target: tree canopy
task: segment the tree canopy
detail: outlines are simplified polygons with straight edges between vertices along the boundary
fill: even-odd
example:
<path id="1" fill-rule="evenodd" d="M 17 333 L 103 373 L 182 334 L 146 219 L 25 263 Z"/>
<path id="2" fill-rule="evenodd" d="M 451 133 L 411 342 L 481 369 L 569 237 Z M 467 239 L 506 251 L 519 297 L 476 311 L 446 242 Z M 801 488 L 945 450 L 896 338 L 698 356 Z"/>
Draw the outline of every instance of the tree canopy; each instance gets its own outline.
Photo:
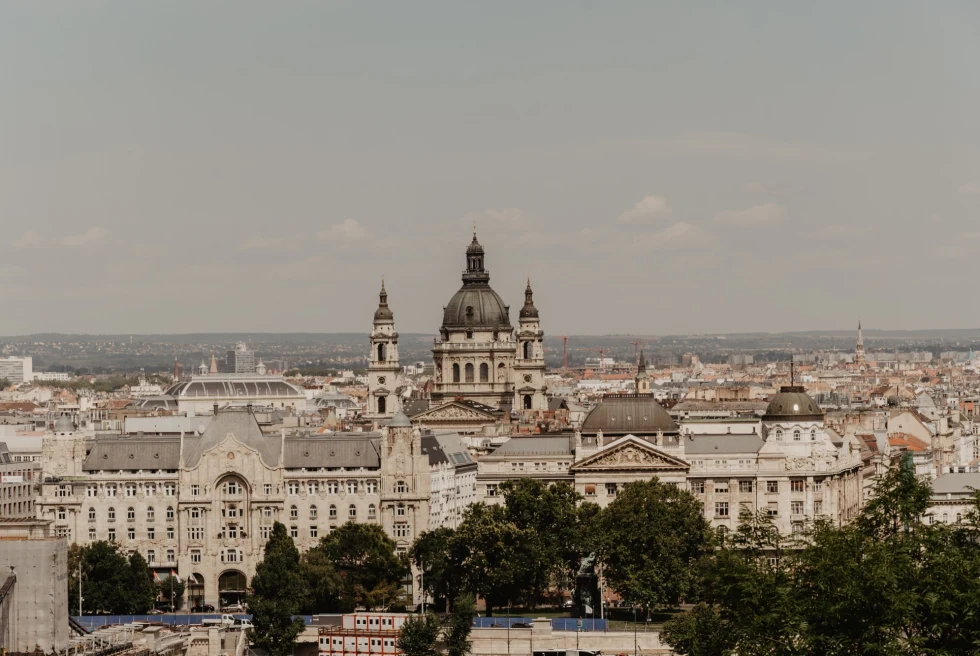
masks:
<path id="1" fill-rule="evenodd" d="M 249 632 L 249 637 L 256 646 L 264 650 L 271 656 L 291 656 L 298 635 L 302 632 L 304 625 L 302 619 L 293 619 L 301 611 L 308 593 L 308 587 L 300 572 L 298 550 L 283 524 L 276 522 L 273 526 L 271 536 L 265 546 L 263 560 L 257 564 L 247 602 L 254 626 Z"/>

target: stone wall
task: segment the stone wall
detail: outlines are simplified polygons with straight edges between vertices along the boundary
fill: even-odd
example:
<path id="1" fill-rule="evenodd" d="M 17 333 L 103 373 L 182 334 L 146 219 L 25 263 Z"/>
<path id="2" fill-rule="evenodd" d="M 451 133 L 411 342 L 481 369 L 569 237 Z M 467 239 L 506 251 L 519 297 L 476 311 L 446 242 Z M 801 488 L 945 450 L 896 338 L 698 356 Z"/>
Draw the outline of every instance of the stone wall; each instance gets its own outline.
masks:
<path id="1" fill-rule="evenodd" d="M 67 544 L 64 539 L 51 538 L 38 540 L 0 540 L 0 587 L 13 570 L 16 580 L 0 611 L 0 646 L 10 652 L 31 652 L 38 651 L 48 654 L 66 649 L 69 641 L 67 583 Z"/>

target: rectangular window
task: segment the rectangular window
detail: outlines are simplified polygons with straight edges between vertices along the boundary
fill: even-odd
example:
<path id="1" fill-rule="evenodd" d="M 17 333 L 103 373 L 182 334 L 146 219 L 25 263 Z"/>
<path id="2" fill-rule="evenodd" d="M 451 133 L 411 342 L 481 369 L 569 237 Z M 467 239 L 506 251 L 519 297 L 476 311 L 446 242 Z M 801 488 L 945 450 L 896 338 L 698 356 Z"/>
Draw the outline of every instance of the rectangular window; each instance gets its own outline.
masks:
<path id="1" fill-rule="evenodd" d="M 172 483 L 166 483 L 164 486 L 164 495 L 167 497 L 171 497 L 175 496 L 175 485 Z"/>
<path id="2" fill-rule="evenodd" d="M 813 484 L 814 492 L 819 493 L 823 491 L 823 479 L 814 479 Z"/>
<path id="3" fill-rule="evenodd" d="M 127 532 L 127 538 L 132 541 L 136 539 L 136 532 L 134 528 L 129 528 Z"/>
<path id="4" fill-rule="evenodd" d="M 486 497 L 496 497 L 498 493 L 498 489 L 496 484 L 487 484 L 487 490 Z"/>
<path id="5" fill-rule="evenodd" d="M 266 495 L 271 495 L 272 493 L 272 484 L 266 482 L 263 486 L 263 493 Z"/>
<path id="6" fill-rule="evenodd" d="M 190 490 L 190 494 L 193 496 L 199 496 L 200 494 L 200 485 L 194 484 L 196 485 L 191 485 Z"/>
<path id="7" fill-rule="evenodd" d="M 407 523 L 396 523 L 394 527 L 395 537 L 400 538 L 409 538 L 409 527 Z"/>
<path id="8" fill-rule="evenodd" d="M 147 529 L 147 538 L 150 540 L 155 540 L 155 530 L 152 526 Z"/>
<path id="9" fill-rule="evenodd" d="M 125 489 L 125 496 L 128 498 L 132 498 L 136 496 L 137 489 L 136 484 L 126 484 Z"/>
<path id="10" fill-rule="evenodd" d="M 752 493 L 754 490 L 754 482 L 751 480 L 740 480 L 739 483 L 739 493 Z"/>
<path id="11" fill-rule="evenodd" d="M 791 515 L 804 515 L 804 501 L 791 501 Z"/>
<path id="12" fill-rule="evenodd" d="M 814 502 L 814 515 L 821 515 L 823 512 L 823 502 L 818 500 Z"/>
<path id="13" fill-rule="evenodd" d="M 288 495 L 299 495 L 299 483 L 296 481 L 291 481 L 287 483 Z"/>
<path id="14" fill-rule="evenodd" d="M 145 496 L 150 497 L 154 497 L 156 489 L 156 485 L 152 483 L 144 485 L 144 490 Z"/>
<path id="15" fill-rule="evenodd" d="M 721 494 L 729 494 L 729 485 L 728 481 L 714 481 L 714 492 Z"/>
<path id="16" fill-rule="evenodd" d="M 778 481 L 766 481 L 766 492 L 769 494 L 773 494 L 778 493 Z"/>
<path id="17" fill-rule="evenodd" d="M 298 527 L 296 526 L 291 526 L 290 529 L 290 537 L 295 539 L 298 538 Z"/>
<path id="18" fill-rule="evenodd" d="M 373 480 L 366 481 L 366 492 L 369 494 L 376 494 L 378 488 L 377 481 Z"/>
<path id="19" fill-rule="evenodd" d="M 791 492 L 800 493 L 804 491 L 804 479 L 791 479 Z"/>
<path id="20" fill-rule="evenodd" d="M 190 559 L 192 563 L 201 563 L 201 554 L 200 550 L 190 550 Z"/>
<path id="21" fill-rule="evenodd" d="M 328 481 L 326 484 L 326 490 L 328 494 L 333 495 L 338 494 L 339 490 L 339 486 L 338 482 L 334 481 Z"/>
<path id="22" fill-rule="evenodd" d="M 728 502 L 715 502 L 715 517 L 729 517 L 729 506 Z"/>
<path id="23" fill-rule="evenodd" d="M 347 483 L 347 493 L 352 495 L 357 493 L 358 484 L 357 481 L 349 480 Z"/>
<path id="24" fill-rule="evenodd" d="M 605 485 L 606 491 L 607 496 L 616 496 L 618 487 L 616 483 L 606 483 Z"/>
<path id="25" fill-rule="evenodd" d="M 596 496 L 596 485 L 592 484 L 586 484 L 585 487 L 585 496 Z"/>
<path id="26" fill-rule="evenodd" d="M 105 490 L 106 497 L 112 498 L 116 496 L 116 487 L 113 483 L 109 485 L 106 485 Z"/>
<path id="27" fill-rule="evenodd" d="M 115 528 L 110 528 L 108 531 L 108 541 L 115 541 L 116 539 L 116 532 Z"/>
<path id="28" fill-rule="evenodd" d="M 147 564 L 151 566 L 155 564 L 155 551 L 153 550 L 148 550 L 146 556 Z"/>
<path id="29" fill-rule="evenodd" d="M 311 526 L 309 530 L 309 534 L 310 538 L 317 538 L 318 536 L 318 527 L 316 526 Z"/>
<path id="30" fill-rule="evenodd" d="M 312 495 L 316 495 L 318 490 L 318 485 L 316 481 L 308 481 L 308 494 Z"/>
<path id="31" fill-rule="evenodd" d="M 271 537 L 271 532 L 272 526 L 260 526 L 260 538 L 266 540 Z"/>
<path id="32" fill-rule="evenodd" d="M 98 489 L 97 485 L 87 485 L 86 488 L 86 496 L 90 498 L 97 497 L 98 493 Z"/>
<path id="33" fill-rule="evenodd" d="M 96 541 L 96 531 L 94 527 L 90 528 L 89 527 L 88 535 L 89 541 Z"/>
<path id="34" fill-rule="evenodd" d="M 168 527 L 166 532 L 167 536 L 167 540 L 174 540 L 175 538 L 175 532 L 173 528 L 172 527 Z"/>
<path id="35" fill-rule="evenodd" d="M 705 494 L 705 481 L 701 480 L 695 480 L 690 482 L 690 489 L 693 494 Z"/>
<path id="36" fill-rule="evenodd" d="M 71 490 L 70 486 L 66 485 L 58 485 L 57 492 L 56 496 L 61 497 L 67 497 L 71 495 Z"/>
<path id="37" fill-rule="evenodd" d="M 769 517 L 778 517 L 778 502 L 767 502 L 766 512 Z"/>

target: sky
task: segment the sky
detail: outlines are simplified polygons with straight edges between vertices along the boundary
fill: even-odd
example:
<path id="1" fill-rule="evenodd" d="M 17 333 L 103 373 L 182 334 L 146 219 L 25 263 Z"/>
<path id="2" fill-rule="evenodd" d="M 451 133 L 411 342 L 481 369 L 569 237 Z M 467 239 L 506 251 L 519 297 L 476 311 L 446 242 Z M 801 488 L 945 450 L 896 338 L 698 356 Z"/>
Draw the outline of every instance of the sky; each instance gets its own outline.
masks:
<path id="1" fill-rule="evenodd" d="M 530 275 L 544 330 L 551 334 L 677 334 L 853 328 L 968 328 L 980 325 L 974 292 L 980 235 L 980 4 L 971 1 L 759 2 L 312 2 L 216 1 L 0 2 L 0 335 L 52 332 L 111 333 L 369 331 L 382 275 L 400 332 L 436 332 L 459 279 L 475 222 L 494 288 L 517 314 Z"/>

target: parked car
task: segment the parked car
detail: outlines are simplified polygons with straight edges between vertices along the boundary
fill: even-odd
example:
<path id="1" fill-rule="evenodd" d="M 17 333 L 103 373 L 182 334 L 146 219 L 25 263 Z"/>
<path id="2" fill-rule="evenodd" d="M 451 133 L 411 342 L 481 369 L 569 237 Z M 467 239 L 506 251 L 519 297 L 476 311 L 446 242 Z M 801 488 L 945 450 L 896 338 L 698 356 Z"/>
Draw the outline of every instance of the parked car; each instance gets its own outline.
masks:
<path id="1" fill-rule="evenodd" d="M 530 623 L 520 622 L 516 622 L 511 624 L 511 628 L 520 629 L 525 629 L 532 628 L 532 625 Z"/>
<path id="2" fill-rule="evenodd" d="M 199 604 L 194 606 L 191 610 L 192 613 L 215 613 L 215 607 L 210 604 Z"/>
<path id="3" fill-rule="evenodd" d="M 241 603 L 238 603 L 230 605 L 224 606 L 221 609 L 223 613 L 241 613 L 245 612 L 245 608 Z"/>

